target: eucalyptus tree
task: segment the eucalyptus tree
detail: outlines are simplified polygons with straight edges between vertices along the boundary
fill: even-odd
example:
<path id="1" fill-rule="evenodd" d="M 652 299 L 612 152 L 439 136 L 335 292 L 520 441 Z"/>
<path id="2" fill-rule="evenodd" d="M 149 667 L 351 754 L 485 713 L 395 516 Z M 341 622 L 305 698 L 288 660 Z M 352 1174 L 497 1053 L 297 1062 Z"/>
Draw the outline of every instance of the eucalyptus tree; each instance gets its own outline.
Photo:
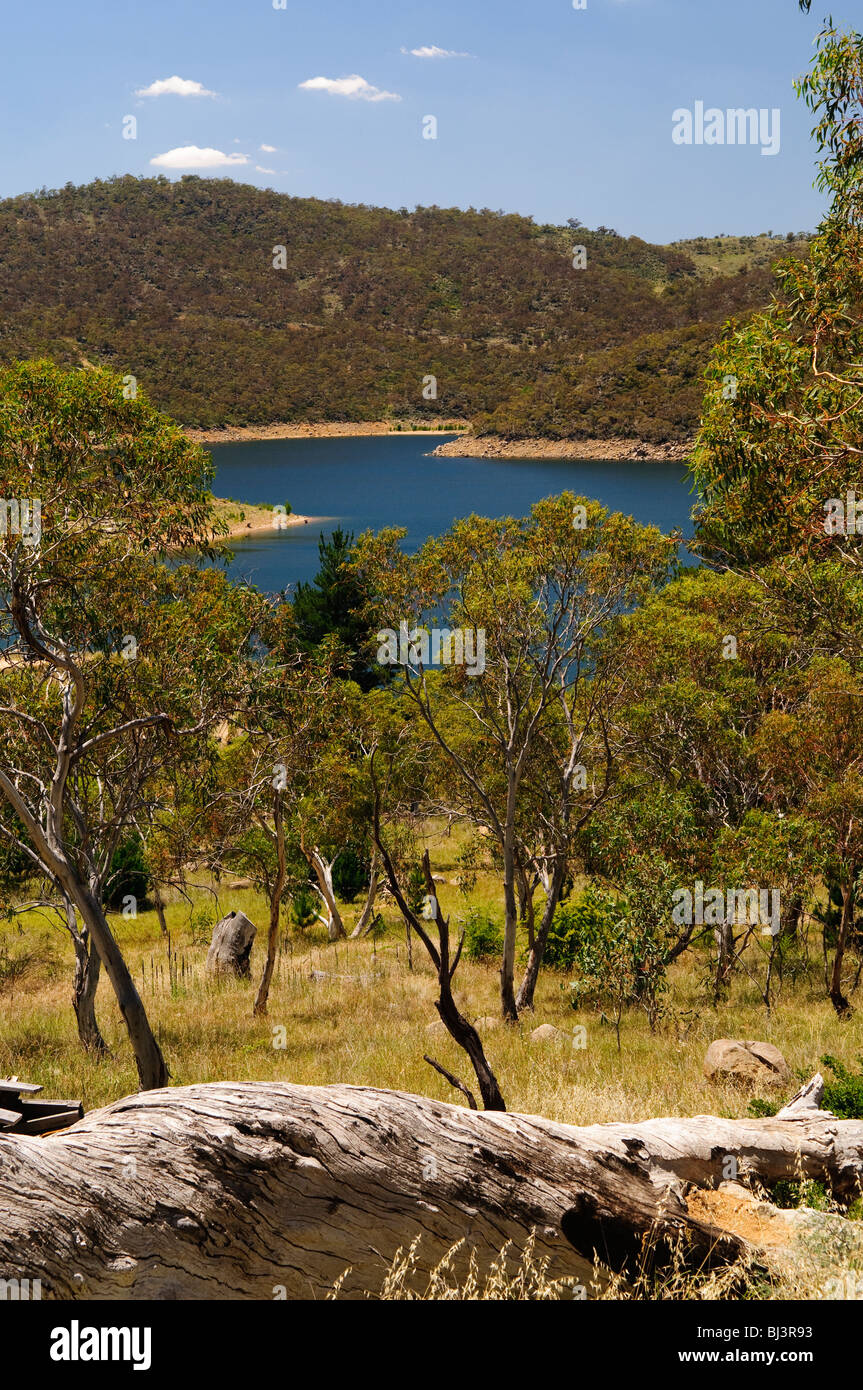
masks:
<path id="1" fill-rule="evenodd" d="M 527 518 L 495 521 L 471 516 L 409 557 L 399 547 L 403 532 L 392 530 L 360 538 L 356 562 L 374 600 L 371 612 L 379 626 L 379 661 L 400 664 L 404 688 L 446 773 L 438 778 L 440 803 L 488 830 L 500 854 L 504 903 L 504 943 L 501 970 L 501 1008 L 507 1022 L 518 1020 L 515 973 L 518 920 L 518 870 L 536 851 L 535 827 L 525 844 L 526 806 L 538 807 L 540 780 L 546 797 L 541 829 L 550 838 L 543 855 L 550 872 L 543 923 L 535 939 L 521 1002 L 529 1006 L 550 923 L 564 880 L 572 831 L 607 794 L 612 774 L 612 754 L 604 733 L 626 670 L 626 644 L 601 641 L 617 618 L 665 581 L 675 562 L 675 539 L 566 493 L 536 504 Z"/>
<path id="2" fill-rule="evenodd" d="M 338 705 L 348 687 L 333 675 L 343 656 L 328 642 L 310 656 L 298 651 L 287 654 L 280 642 L 269 648 L 265 657 L 247 670 L 247 687 L 235 717 L 234 737 L 220 759 L 219 792 L 210 821 L 215 833 L 210 854 L 212 861 L 245 872 L 268 899 L 269 921 L 266 953 L 253 1013 L 265 1016 L 276 959 L 281 906 L 287 888 L 308 880 L 309 858 L 304 848 L 314 818 L 308 804 L 324 773 L 321 765 L 328 758 L 338 765 L 339 759 L 330 742 L 339 722 Z M 263 624 L 264 635 L 272 637 L 274 618 Z M 315 838 L 314 853 L 321 855 Z"/>
<path id="3" fill-rule="evenodd" d="M 13 843 L 79 914 L 112 985 L 132 1046 L 142 1089 L 165 1085 L 168 1070 L 126 961 L 108 922 L 103 895 L 115 848 L 131 826 L 145 824 L 169 772 L 189 748 L 200 748 L 229 697 L 230 671 L 249 639 L 246 595 L 216 571 L 165 565 L 169 554 L 189 549 L 211 554 L 210 471 L 207 456 L 121 379 L 102 369 L 67 372 L 48 362 L 21 363 L 0 374 L 0 454 L 7 497 L 0 546 L 0 707 L 5 731 L 0 763 L 0 795 L 21 826 Z"/>
<path id="4" fill-rule="evenodd" d="M 757 566 L 781 555 L 807 553 L 860 565 L 863 510 L 856 497 L 863 446 L 863 48 L 863 34 L 839 32 L 829 21 L 821 34 L 812 69 L 796 88 L 817 119 L 814 133 L 821 155 L 817 183 L 831 202 L 804 259 L 790 259 L 777 266 L 778 289 L 770 307 L 741 324 L 733 324 L 713 353 L 692 472 L 701 498 L 696 515 L 698 544 L 706 558 L 737 567 Z"/>
<path id="5" fill-rule="evenodd" d="M 863 671 L 857 642 L 829 626 L 829 612 L 841 613 L 843 625 L 863 622 L 863 577 L 854 568 L 844 575 L 840 603 L 835 565 L 802 565 L 790 580 L 782 561 L 753 575 L 703 570 L 686 574 L 625 619 L 630 651 L 629 696 L 618 713 L 614 737 L 630 770 L 632 788 L 608 817 L 604 812 L 593 829 L 606 837 L 599 853 L 600 866 L 632 864 L 655 851 L 664 862 L 665 919 L 675 890 L 701 881 L 748 887 L 757 882 L 787 905 L 768 926 L 757 912 L 740 921 L 728 909 L 715 924 L 717 947 L 715 994 L 723 992 L 735 967 L 748 968 L 743 952 L 753 942 L 766 947 L 767 971 L 760 990 L 768 1006 L 781 933 L 792 927 L 804 902 L 834 888 L 840 910 L 835 943 L 825 938 L 825 955 L 833 953 L 827 989 L 838 1013 L 848 1012 L 848 1000 L 842 984 L 843 959 L 854 934 L 863 846 L 860 836 L 863 715 Z M 675 827 L 670 837 L 648 813 L 644 798 Z M 810 599 L 808 619 L 801 622 L 800 605 L 804 592 Z M 692 921 L 677 940 L 692 939 Z"/>

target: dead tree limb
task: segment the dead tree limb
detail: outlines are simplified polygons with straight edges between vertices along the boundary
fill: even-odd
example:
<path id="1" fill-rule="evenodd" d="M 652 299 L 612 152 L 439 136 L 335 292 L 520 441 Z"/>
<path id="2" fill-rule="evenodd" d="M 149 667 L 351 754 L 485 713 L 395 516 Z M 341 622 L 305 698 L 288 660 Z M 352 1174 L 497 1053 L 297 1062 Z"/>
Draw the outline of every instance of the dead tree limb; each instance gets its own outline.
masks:
<path id="1" fill-rule="evenodd" d="M 487 1060 L 479 1034 L 473 1026 L 459 1011 L 452 994 L 452 982 L 460 959 L 464 938 L 463 933 L 450 962 L 449 919 L 444 917 L 436 893 L 428 851 L 424 853 L 422 862 L 431 916 L 438 930 L 438 945 L 434 944 L 421 920 L 411 909 L 399 882 L 395 866 L 383 839 L 380 821 L 381 793 L 375 770 L 375 755 L 373 751 L 370 761 L 370 775 L 373 791 L 373 836 L 391 891 L 408 928 L 413 928 L 425 947 L 438 976 L 439 996 L 435 1006 L 441 1019 L 456 1043 L 467 1053 L 475 1073 L 485 1109 L 505 1111 L 506 1106 L 496 1078 Z"/>
<path id="2" fill-rule="evenodd" d="M 308 1087 L 271 1083 L 220 1083 L 146 1092 L 130 1096 L 47 1138 L 0 1136 L 0 1265 L 5 1277 L 40 1278 L 46 1299 L 225 1299 L 322 1297 L 348 1268 L 343 1291 L 349 1297 L 378 1292 L 395 1254 L 420 1236 L 416 1274 L 419 1283 L 457 1241 L 486 1270 L 508 1240 L 517 1254 L 534 1230 L 537 1255 L 549 1258 L 549 1276 L 590 1280 L 595 1253 L 607 1266 L 626 1271 L 641 1267 L 646 1245 L 656 1267 L 673 1259 L 676 1245 L 692 1268 L 720 1266 L 752 1253 L 744 1241 L 690 1215 L 685 1199 L 689 1182 L 713 1187 L 722 1179 L 723 1159 L 733 1155 L 741 1172 L 769 1181 L 805 1175 L 826 1180 L 846 1196 L 858 1190 L 863 1172 L 863 1123 L 828 1117 L 804 1097 L 788 1119 L 728 1120 L 706 1116 L 575 1128 L 534 1116 L 479 1111 L 407 1094 L 350 1086 Z"/>

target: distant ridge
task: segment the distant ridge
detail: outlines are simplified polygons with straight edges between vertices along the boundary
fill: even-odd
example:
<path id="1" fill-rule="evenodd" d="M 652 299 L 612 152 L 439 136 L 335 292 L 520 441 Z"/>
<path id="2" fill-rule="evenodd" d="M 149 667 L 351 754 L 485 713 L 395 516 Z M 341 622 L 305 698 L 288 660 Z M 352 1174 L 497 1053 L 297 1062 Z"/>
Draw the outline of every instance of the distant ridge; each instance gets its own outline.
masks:
<path id="1" fill-rule="evenodd" d="M 203 429 L 293 421 L 469 418 L 479 433 L 552 438 L 637 438 L 654 443 L 685 440 L 697 423 L 701 394 L 700 373 L 723 322 L 768 302 L 772 283 L 769 261 L 790 249 L 774 239 L 706 239 L 664 248 L 602 229 L 540 225 L 521 216 L 434 207 L 400 211 L 295 198 L 222 179 L 125 177 L 0 201 L 0 359 L 46 355 L 68 364 L 101 363 L 134 375 L 151 400 L 185 424 Z M 586 248 L 587 269 L 573 269 L 573 247 Z M 273 269 L 275 247 L 284 247 L 284 269 Z"/>

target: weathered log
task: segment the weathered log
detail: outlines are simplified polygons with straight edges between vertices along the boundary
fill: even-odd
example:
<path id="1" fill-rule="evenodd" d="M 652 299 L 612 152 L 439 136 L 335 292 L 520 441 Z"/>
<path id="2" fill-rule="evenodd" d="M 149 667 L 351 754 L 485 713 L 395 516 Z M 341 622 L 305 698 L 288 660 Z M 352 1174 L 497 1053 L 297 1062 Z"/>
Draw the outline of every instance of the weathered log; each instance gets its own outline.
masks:
<path id="1" fill-rule="evenodd" d="M 250 977 L 250 956 L 257 929 L 244 913 L 233 910 L 215 925 L 206 960 L 206 971 L 212 974 L 232 974 L 242 978 Z"/>
<path id="2" fill-rule="evenodd" d="M 0 1267 L 7 1277 L 41 1278 L 44 1298 L 302 1299 L 323 1296 L 347 1268 L 343 1294 L 376 1293 L 396 1252 L 420 1236 L 416 1276 L 420 1281 L 457 1240 L 475 1250 L 481 1268 L 487 1268 L 507 1240 L 519 1251 L 534 1228 L 538 1256 L 549 1256 L 551 1277 L 590 1278 L 594 1251 L 613 1268 L 632 1268 L 647 1235 L 660 1265 L 678 1237 L 694 1265 L 721 1264 L 748 1252 L 744 1242 L 689 1215 L 680 1176 L 690 1171 L 711 1182 L 722 1180 L 722 1156 L 735 1153 L 753 1171 L 794 1178 L 802 1157 L 805 1171 L 846 1182 L 863 1167 L 863 1124 L 824 1117 L 736 1122 L 707 1118 L 574 1128 L 533 1116 L 470 1110 L 422 1097 L 358 1087 L 219 1083 L 140 1093 L 91 1114 L 67 1131 L 41 1140 L 0 1135 Z"/>

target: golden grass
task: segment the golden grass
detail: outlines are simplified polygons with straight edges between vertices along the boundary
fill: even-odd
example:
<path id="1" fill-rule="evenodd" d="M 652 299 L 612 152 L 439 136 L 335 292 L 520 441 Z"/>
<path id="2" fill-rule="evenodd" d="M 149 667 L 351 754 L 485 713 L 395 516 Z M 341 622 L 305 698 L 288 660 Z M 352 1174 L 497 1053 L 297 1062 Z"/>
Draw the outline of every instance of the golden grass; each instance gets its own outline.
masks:
<path id="1" fill-rule="evenodd" d="M 409 970 L 403 926 L 388 904 L 382 938 L 328 945 L 320 927 L 284 935 L 266 1020 L 251 1017 L 267 917 L 264 901 L 251 890 L 222 885 L 216 899 L 203 892 L 193 906 L 215 919 L 232 908 L 244 910 L 259 927 L 251 982 L 214 983 L 204 972 L 209 930 L 191 921 L 189 907 L 179 901 L 167 904 L 174 970 L 154 912 L 112 920 L 168 1061 L 174 1085 L 219 1080 L 280 1080 L 306 1084 L 350 1083 L 414 1091 L 461 1104 L 461 1098 L 422 1060 L 425 1051 L 473 1085 L 466 1059 L 447 1036 L 434 1032 L 436 981 L 420 942 L 415 941 Z M 640 1010 L 624 1014 L 619 1053 L 613 1025 L 593 1011 L 572 1011 L 565 974 L 542 972 L 534 1010 L 515 1029 L 498 1024 L 480 1029 L 509 1108 L 576 1124 L 672 1115 L 746 1114 L 748 1098 L 730 1085 L 712 1085 L 702 1075 L 703 1054 L 710 1040 L 723 1036 L 757 1038 L 777 1044 L 792 1068 L 811 1075 L 826 1051 L 853 1065 L 863 1046 L 858 1017 L 842 1024 L 824 997 L 817 961 L 809 977 L 785 986 L 768 1017 L 754 984 L 738 974 L 729 1000 L 716 1010 L 703 989 L 710 960 L 692 952 L 672 971 L 668 1017 L 654 1034 Z M 52 972 L 40 967 L 1 995 L 0 1071 L 42 1084 L 50 1096 L 81 1098 L 88 1110 L 136 1090 L 136 1073 L 121 1018 L 103 973 L 96 1010 L 112 1056 L 101 1062 L 80 1051 L 71 1008 L 72 948 L 64 932 L 32 913 L 0 927 L 0 948 L 29 949 L 50 937 L 58 960 Z M 473 1019 L 499 1014 L 497 969 L 464 960 L 455 979 L 461 1009 Z M 456 886 L 458 839 L 435 834 L 432 863 L 445 880 L 437 888 L 445 912 L 464 912 L 467 902 Z M 532 1042 L 531 1030 L 546 1021 L 568 1033 L 579 1023 L 587 1029 L 587 1047 Z M 498 882 L 483 874 L 468 901 L 500 916 Z M 348 930 L 360 909 L 357 903 L 344 909 Z M 328 979 L 312 979 L 312 971 L 326 972 Z"/>

